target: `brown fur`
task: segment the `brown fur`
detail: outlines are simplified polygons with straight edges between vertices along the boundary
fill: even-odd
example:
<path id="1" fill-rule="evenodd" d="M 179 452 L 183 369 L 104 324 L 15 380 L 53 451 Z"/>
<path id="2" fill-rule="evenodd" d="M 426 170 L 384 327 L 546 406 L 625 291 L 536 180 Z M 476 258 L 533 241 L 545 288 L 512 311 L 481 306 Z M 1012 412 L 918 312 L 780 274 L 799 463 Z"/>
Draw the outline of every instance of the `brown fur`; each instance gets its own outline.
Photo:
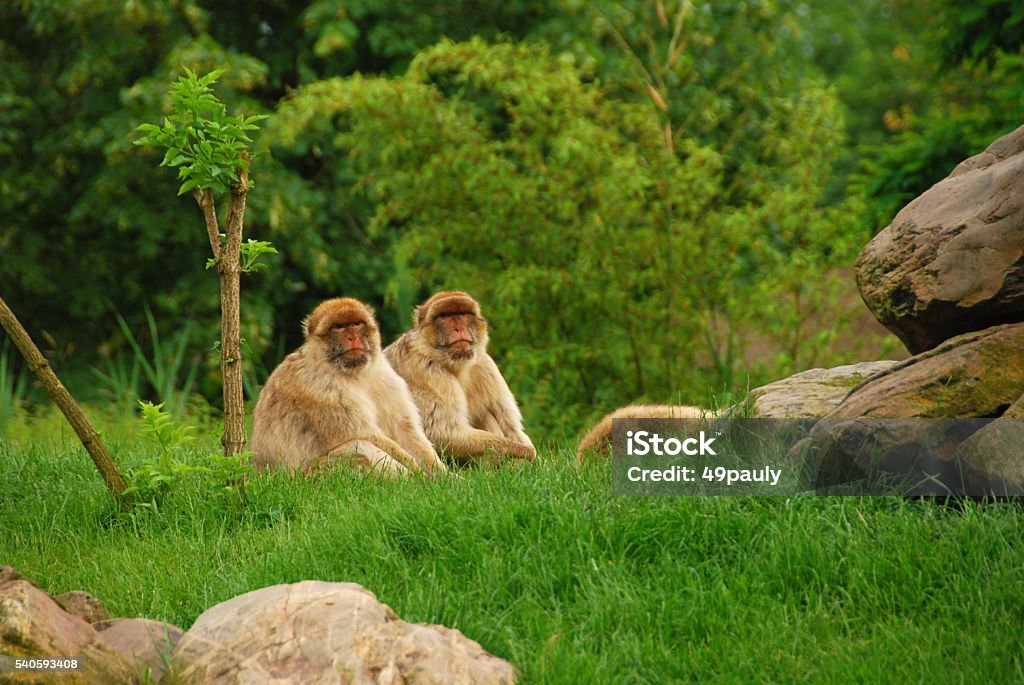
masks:
<path id="1" fill-rule="evenodd" d="M 581 462 L 586 458 L 586 454 L 590 452 L 606 452 L 611 444 L 612 424 L 613 419 L 660 419 L 683 418 L 702 418 L 715 416 L 715 412 L 697 407 L 682 405 L 630 405 L 620 408 L 606 415 L 586 433 L 580 442 L 577 452 L 577 457 Z"/>
<path id="2" fill-rule="evenodd" d="M 424 470 L 429 472 L 446 470 L 427 438 L 406 384 L 394 371 L 381 353 L 380 333 L 372 309 L 352 298 L 336 298 L 321 303 L 303 322 L 305 342 L 278 365 L 262 389 L 254 413 L 251 449 L 256 455 L 252 461 L 259 468 L 278 468 L 306 472 L 336 461 L 350 462 L 365 471 L 387 474 Z"/>
<path id="3" fill-rule="evenodd" d="M 384 353 L 396 371 L 408 384 L 428 437 L 436 448 L 461 464 L 475 463 L 485 458 L 508 457 L 533 459 L 537 451 L 523 430 L 521 415 L 514 397 L 494 361 L 487 353 L 488 327 L 477 302 L 468 294 L 460 291 L 445 291 L 434 295 L 414 310 L 415 326 L 386 348 Z"/>

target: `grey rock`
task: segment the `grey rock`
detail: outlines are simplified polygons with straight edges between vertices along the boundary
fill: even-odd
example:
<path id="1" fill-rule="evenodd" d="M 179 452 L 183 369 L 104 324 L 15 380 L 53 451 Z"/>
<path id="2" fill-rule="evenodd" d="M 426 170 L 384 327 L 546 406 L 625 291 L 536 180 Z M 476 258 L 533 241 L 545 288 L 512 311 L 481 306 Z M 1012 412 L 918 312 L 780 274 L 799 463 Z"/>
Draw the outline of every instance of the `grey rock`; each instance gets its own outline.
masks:
<path id="1" fill-rule="evenodd" d="M 1024 125 L 992 143 L 987 150 L 959 164 L 951 174 L 902 209 L 888 226 L 875 236 L 864 249 L 856 263 L 858 287 L 869 310 L 915 354 L 932 348 L 953 336 L 1002 324 L 1024 321 Z"/>
<path id="2" fill-rule="evenodd" d="M 405 623 L 366 589 L 356 584 L 305 581 L 293 584 L 273 586 L 246 593 L 206 610 L 186 633 L 172 654 L 170 669 L 162 681 L 165 685 L 201 682 L 209 685 L 302 683 L 306 685 L 348 684 L 440 684 L 456 683 L 505 684 L 515 682 L 516 670 L 511 664 L 484 651 L 481 646 L 458 631 L 440 626 Z"/>

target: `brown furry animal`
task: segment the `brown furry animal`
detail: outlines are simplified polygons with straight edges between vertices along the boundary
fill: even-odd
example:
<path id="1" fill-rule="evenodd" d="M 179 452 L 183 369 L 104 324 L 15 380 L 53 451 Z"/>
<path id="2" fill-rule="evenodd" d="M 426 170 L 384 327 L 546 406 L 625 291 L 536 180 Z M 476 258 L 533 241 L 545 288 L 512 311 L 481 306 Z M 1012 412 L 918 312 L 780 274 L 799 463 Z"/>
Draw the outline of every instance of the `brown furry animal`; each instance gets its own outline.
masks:
<path id="1" fill-rule="evenodd" d="M 407 387 L 381 354 L 380 334 L 372 309 L 355 299 L 339 298 L 323 302 L 303 321 L 304 344 L 279 364 L 261 391 L 254 413 L 251 450 L 257 454 L 252 461 L 259 469 L 273 467 L 305 472 L 335 461 L 354 461 L 362 470 L 394 475 L 410 471 L 447 471 L 427 438 Z"/>
<path id="2" fill-rule="evenodd" d="M 606 415 L 586 433 L 580 442 L 577 452 L 577 458 L 582 462 L 586 457 L 587 453 L 593 452 L 597 453 L 606 452 L 610 447 L 613 424 L 613 419 L 686 419 L 714 417 L 717 413 L 703 408 L 684 405 L 630 405 L 620 408 Z"/>
<path id="3" fill-rule="evenodd" d="M 494 463 L 502 456 L 532 460 L 537 455 L 533 443 L 523 430 L 521 415 L 515 400 L 497 366 L 486 350 L 488 340 L 487 323 L 481 314 L 478 303 L 469 295 L 460 291 L 445 291 L 434 295 L 414 310 L 414 327 L 385 349 L 384 353 L 396 371 L 408 384 L 428 437 L 437 449 L 464 466 L 487 458 Z"/>

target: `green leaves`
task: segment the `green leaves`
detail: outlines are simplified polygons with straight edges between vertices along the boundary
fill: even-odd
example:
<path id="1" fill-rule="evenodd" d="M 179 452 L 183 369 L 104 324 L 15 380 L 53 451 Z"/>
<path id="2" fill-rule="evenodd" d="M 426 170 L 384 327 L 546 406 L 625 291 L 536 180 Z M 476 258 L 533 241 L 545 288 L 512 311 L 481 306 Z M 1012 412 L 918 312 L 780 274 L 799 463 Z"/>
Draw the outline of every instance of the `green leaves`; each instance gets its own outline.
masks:
<path id="1" fill-rule="evenodd" d="M 193 430 L 191 426 L 181 426 L 175 423 L 169 414 L 164 409 L 164 403 L 154 405 L 152 402 L 139 400 L 139 405 L 142 431 L 145 436 L 158 445 L 163 456 L 172 455 L 183 446 L 194 439 Z"/>
<path id="2" fill-rule="evenodd" d="M 241 245 L 241 270 L 245 273 L 250 273 L 266 269 L 268 265 L 259 261 L 262 256 L 268 254 L 278 254 L 278 250 L 268 241 L 259 241 L 248 238 L 247 242 Z"/>
<path id="3" fill-rule="evenodd" d="M 253 239 L 249 239 L 244 243 L 240 245 L 240 268 L 243 273 L 254 273 L 266 269 L 269 265 L 259 261 L 262 256 L 268 254 L 279 254 L 278 250 L 268 241 L 258 241 Z M 206 269 L 210 269 L 216 266 L 219 261 L 215 258 L 209 258 L 206 263 Z M 225 236 L 221 233 L 221 243 L 223 247 Z"/>
<path id="4" fill-rule="evenodd" d="M 158 511 L 161 500 L 184 478 L 189 476 L 201 478 L 209 482 L 215 497 L 233 499 L 244 496 L 243 485 L 247 476 L 251 474 L 250 452 L 227 456 L 216 454 L 203 456 L 199 464 L 188 463 L 181 458 L 185 447 L 195 439 L 193 426 L 177 423 L 165 409 L 163 403 L 157 404 L 139 400 L 142 435 L 159 449 L 158 457 L 145 460 L 140 467 L 130 472 L 128 478 L 129 485 L 124 494 L 136 507 Z"/>
<path id="5" fill-rule="evenodd" d="M 143 134 L 134 144 L 167 148 L 160 166 L 178 167 L 178 177 L 182 182 L 178 191 L 178 195 L 197 189 L 211 189 L 217 192 L 226 192 L 239 182 L 239 172 L 247 169 L 248 161 L 244 154 L 252 140 L 248 133 L 259 129 L 258 122 L 265 119 L 267 115 L 227 116 L 225 105 L 214 95 L 212 87 L 224 70 L 215 70 L 201 77 L 187 67 L 183 67 L 185 72 L 171 88 L 173 113 L 164 118 L 162 125 L 142 124 L 136 129 Z"/>

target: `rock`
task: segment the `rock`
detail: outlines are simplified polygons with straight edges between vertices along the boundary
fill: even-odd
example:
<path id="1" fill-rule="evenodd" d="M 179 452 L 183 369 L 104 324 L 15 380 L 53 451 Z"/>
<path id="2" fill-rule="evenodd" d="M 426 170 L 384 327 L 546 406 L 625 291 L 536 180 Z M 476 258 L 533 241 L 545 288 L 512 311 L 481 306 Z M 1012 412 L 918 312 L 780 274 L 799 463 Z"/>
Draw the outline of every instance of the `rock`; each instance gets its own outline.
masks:
<path id="1" fill-rule="evenodd" d="M 23 576 L 17 570 L 10 566 L 4 565 L 0 565 L 0 586 L 2 586 L 9 582 L 17 580 L 25 580 L 34 585 L 34 583 Z"/>
<path id="2" fill-rule="evenodd" d="M 1024 418 L 999 418 L 980 429 L 958 446 L 955 456 L 964 467 L 969 492 L 974 495 L 1019 496 L 1024 495 Z"/>
<path id="3" fill-rule="evenodd" d="M 136 683 L 135 673 L 116 649 L 100 636 L 95 629 L 78 616 L 65 612 L 50 596 L 26 580 L 11 580 L 0 586 L 0 653 L 12 656 L 53 656 L 82 657 L 84 666 L 84 671 L 72 673 L 34 673 L 20 681 L 43 684 L 54 683 L 100 683 L 111 685 Z"/>
<path id="4" fill-rule="evenodd" d="M 739 413 L 732 414 L 753 418 L 812 418 L 825 416 L 838 407 L 851 389 L 869 378 L 890 369 L 898 363 L 893 361 L 875 361 L 835 367 L 828 369 L 811 369 L 750 391 Z"/>
<path id="5" fill-rule="evenodd" d="M 1003 418 L 1011 418 L 1024 419 L 1024 395 L 1023 395 L 1015 401 L 1002 415 Z"/>
<path id="6" fill-rule="evenodd" d="M 855 388 L 828 417 L 834 418 L 881 417 L 904 418 L 916 417 L 951 418 L 996 417 L 1001 415 L 1024 394 L 1024 323 L 992 327 L 983 331 L 965 334 L 944 342 L 938 347 L 899 363 Z"/>
<path id="7" fill-rule="evenodd" d="M 128 619 L 126 617 L 95 622 L 92 626 L 101 634 L 102 638 L 114 647 L 134 669 L 137 673 L 144 674 L 148 671 L 150 678 L 149 682 L 157 683 L 164 674 L 167 661 L 174 648 L 184 634 L 180 628 L 171 624 L 142 618 Z"/>
<path id="8" fill-rule="evenodd" d="M 797 452 L 810 448 L 806 453 L 809 470 L 815 477 L 815 488 L 855 485 L 850 494 L 876 494 L 956 496 L 972 494 L 971 481 L 957 454 L 958 446 L 991 420 L 865 418 L 847 419 L 825 417 L 815 424 L 808 438 L 797 445 Z"/>
<path id="9" fill-rule="evenodd" d="M 512 664 L 491 655 L 459 631 L 437 626 L 404 623 L 371 593 L 357 584 L 306 581 L 288 585 L 278 585 L 246 593 L 206 610 L 184 636 L 172 654 L 170 669 L 162 681 L 165 685 L 201 682 L 210 685 L 226 684 L 291 683 L 315 684 L 368 683 L 513 683 L 517 674 Z"/>
<path id="10" fill-rule="evenodd" d="M 1024 436 L 1016 433 L 1021 421 L 995 418 L 1018 412 L 1024 390 L 1024 324 L 1010 324 L 958 336 L 894 366 L 854 388 L 839 406 L 815 425 L 806 443 L 797 446 L 799 450 L 813 447 L 807 454 L 810 471 L 817 474 L 818 485 L 834 485 L 865 477 L 901 478 L 915 486 L 902 494 L 979 495 L 990 493 L 1024 495 Z"/>
<path id="11" fill-rule="evenodd" d="M 109 612 L 98 598 L 86 592 L 80 591 L 72 591 L 53 597 L 54 601 L 63 609 L 69 613 L 80 617 L 90 624 L 110 618 Z"/>
<path id="12" fill-rule="evenodd" d="M 1002 324 L 1024 321 L 1024 133 L 1024 126 L 993 142 L 986 151 L 959 164 L 952 173 L 905 207 L 864 249 L 856 263 L 858 287 L 868 308 L 882 324 L 898 336 L 912 353 L 920 353 L 953 336 Z"/>

